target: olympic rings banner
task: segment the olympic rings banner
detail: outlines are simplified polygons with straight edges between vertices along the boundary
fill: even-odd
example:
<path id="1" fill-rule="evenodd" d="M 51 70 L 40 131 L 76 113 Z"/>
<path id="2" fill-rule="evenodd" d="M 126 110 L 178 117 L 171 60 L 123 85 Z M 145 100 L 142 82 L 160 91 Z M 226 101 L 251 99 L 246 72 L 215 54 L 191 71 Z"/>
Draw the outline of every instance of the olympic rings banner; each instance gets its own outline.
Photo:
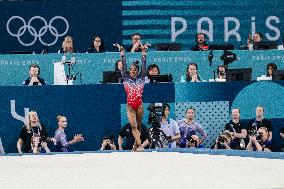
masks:
<path id="1" fill-rule="evenodd" d="M 60 49 L 65 36 L 70 35 L 74 38 L 75 49 L 79 52 L 86 52 L 91 45 L 92 37 L 96 34 L 102 36 L 106 46 L 112 48 L 113 41 L 120 43 L 121 41 L 121 27 L 122 23 L 121 14 L 121 1 L 109 0 L 105 2 L 99 1 L 77 1 L 73 0 L 65 1 L 60 1 L 51 0 L 47 1 L 26 1 L 0 2 L 0 9 L 2 10 L 0 24 L 1 28 L 0 35 L 1 38 L 0 53 L 9 53 L 17 51 L 41 53 L 44 49 L 50 52 L 56 52 Z"/>
<path id="2" fill-rule="evenodd" d="M 11 36 L 16 37 L 19 43 L 24 46 L 33 46 L 38 39 L 42 45 L 47 46 L 53 46 L 58 41 L 59 37 L 66 35 L 69 30 L 69 24 L 66 18 L 65 18 L 61 16 L 54 16 L 47 24 L 47 22 L 44 17 L 39 16 L 35 16 L 29 19 L 28 24 L 25 20 L 25 19 L 19 16 L 12 16 L 7 22 L 6 29 L 7 27 L 7 31 Z M 54 20 L 59 20 L 60 22 L 64 22 L 65 26 L 65 29 L 63 33 L 59 33 L 57 29 L 52 24 L 56 21 Z M 45 42 L 42 38 L 43 36 L 47 34 L 47 32 L 51 32 L 49 33 L 54 36 L 55 39 L 51 42 Z M 11 32 L 11 28 L 15 27 L 11 24 L 15 24 L 18 20 L 22 22 L 22 26 L 20 27 L 16 33 Z M 30 42 L 24 42 L 22 39 L 22 35 L 23 37 L 26 32 L 27 31 L 33 38 L 34 39 Z M 32 22 L 36 22 L 36 20 L 38 20 L 43 23 L 44 27 L 43 25 L 37 33 L 36 28 L 32 26 Z"/>

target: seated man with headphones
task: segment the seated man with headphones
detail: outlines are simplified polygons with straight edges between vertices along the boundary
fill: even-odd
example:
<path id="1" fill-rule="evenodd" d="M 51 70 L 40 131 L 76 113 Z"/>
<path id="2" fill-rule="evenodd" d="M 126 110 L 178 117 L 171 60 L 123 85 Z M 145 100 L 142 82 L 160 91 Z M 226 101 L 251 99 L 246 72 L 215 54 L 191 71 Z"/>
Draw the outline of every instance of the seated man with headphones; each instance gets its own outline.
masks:
<path id="1" fill-rule="evenodd" d="M 194 51 L 205 51 L 209 49 L 209 47 L 206 43 L 206 35 L 203 33 L 198 33 L 196 36 L 196 45 L 189 50 Z"/>
<path id="2" fill-rule="evenodd" d="M 38 85 L 46 85 L 46 83 L 44 79 L 39 77 L 40 73 L 40 67 L 36 64 L 31 64 L 29 68 L 29 75 L 30 75 L 23 83 L 23 85 L 29 85 L 27 86 Z"/>

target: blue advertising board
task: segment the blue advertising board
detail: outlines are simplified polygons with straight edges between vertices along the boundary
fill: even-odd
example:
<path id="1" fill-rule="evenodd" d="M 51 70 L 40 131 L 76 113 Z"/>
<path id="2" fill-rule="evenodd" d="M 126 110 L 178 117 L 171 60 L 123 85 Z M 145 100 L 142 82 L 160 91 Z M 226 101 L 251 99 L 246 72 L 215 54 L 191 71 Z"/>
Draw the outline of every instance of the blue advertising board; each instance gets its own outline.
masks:
<path id="1" fill-rule="evenodd" d="M 173 42 L 180 43 L 184 50 L 195 44 L 195 36 L 197 32 L 203 32 L 207 34 L 209 44 L 219 44 L 230 43 L 237 47 L 246 44 L 248 34 L 258 31 L 263 33 L 266 40 L 280 42 L 282 37 L 284 14 L 283 16 L 284 7 L 283 2 L 276 0 L 269 1 L 263 0 L 256 1 L 252 0 L 243 1 L 201 0 L 186 0 L 182 1 L 178 0 L 172 1 L 168 0 L 164 1 L 156 0 L 134 0 L 130 1 L 122 0 L 110 0 L 106 1 L 94 0 L 86 0 L 82 1 L 70 0 L 63 1 L 50 0 L 46 1 L 8 1 L 0 2 L 1 17 L 0 24 L 0 36 L 1 40 L 0 53 L 9 53 L 13 51 L 22 51 L 40 53 L 48 46 L 49 52 L 56 52 L 61 46 L 64 36 L 69 35 L 74 36 L 75 46 L 80 53 L 86 52 L 95 33 L 101 35 L 104 40 L 108 51 L 114 51 L 113 43 L 122 43 L 126 45 L 130 44 L 130 38 L 131 34 L 138 32 L 142 34 L 142 42 L 148 42 L 152 44 L 152 48 L 158 43 L 168 43 Z"/>

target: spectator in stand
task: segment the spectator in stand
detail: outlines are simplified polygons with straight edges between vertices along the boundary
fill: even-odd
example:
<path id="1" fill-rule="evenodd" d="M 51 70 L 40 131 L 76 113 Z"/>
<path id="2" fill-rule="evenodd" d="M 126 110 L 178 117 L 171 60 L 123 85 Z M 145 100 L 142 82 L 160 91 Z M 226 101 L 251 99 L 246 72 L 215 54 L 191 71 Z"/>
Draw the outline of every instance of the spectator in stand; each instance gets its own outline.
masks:
<path id="1" fill-rule="evenodd" d="M 260 32 L 256 32 L 253 37 L 253 41 L 254 43 L 258 43 L 263 41 L 263 34 Z"/>
<path id="2" fill-rule="evenodd" d="M 268 139 L 268 134 L 269 136 L 268 129 L 265 127 L 260 127 L 257 132 L 258 133 L 253 133 L 253 134 L 249 132 L 249 142 L 246 149 L 250 151 L 266 151 L 270 152 L 272 149 L 272 144 L 271 140 Z"/>
<path id="3" fill-rule="evenodd" d="M 135 140 L 132 133 L 132 128 L 130 124 L 131 123 L 127 123 L 121 130 L 118 138 L 118 142 L 119 150 L 132 150 Z M 143 124 L 141 124 L 141 131 L 140 140 L 141 138 L 142 146 L 143 148 L 147 148 L 147 147 L 149 143 L 149 133 L 147 127 Z M 124 143 L 123 140 L 125 137 L 125 145 L 122 143 Z"/>
<path id="4" fill-rule="evenodd" d="M 217 76 L 216 81 L 226 81 L 226 69 L 224 65 L 219 65 L 217 69 Z"/>
<path id="5" fill-rule="evenodd" d="M 181 77 L 181 82 L 199 82 L 203 81 L 203 78 L 199 75 L 198 71 L 198 67 L 196 63 L 190 63 L 190 65 L 189 63 L 186 71 L 186 74 Z"/>
<path id="6" fill-rule="evenodd" d="M 46 85 L 46 83 L 44 79 L 39 77 L 40 73 L 40 67 L 36 64 L 31 64 L 29 68 L 29 75 L 30 75 L 23 83 L 23 85 L 29 85 L 27 86 L 38 85 Z"/>
<path id="7" fill-rule="evenodd" d="M 68 152 L 67 148 L 71 145 L 75 144 L 76 143 L 84 141 L 84 139 L 82 136 L 82 134 L 76 134 L 72 140 L 67 142 L 67 138 L 65 132 L 65 130 L 67 126 L 67 118 L 64 116 L 58 115 L 57 118 L 58 124 L 58 128 L 55 132 L 56 145 L 56 151 L 59 152 Z"/>
<path id="8" fill-rule="evenodd" d="M 196 44 L 197 42 L 196 46 L 193 47 L 189 50 L 196 51 L 205 51 L 209 49 L 209 47 L 206 43 L 206 35 L 203 33 L 198 33 L 196 36 Z"/>
<path id="9" fill-rule="evenodd" d="M 160 73 L 160 70 L 158 66 L 155 64 L 150 64 L 147 69 L 148 73 L 148 76 L 157 75 L 161 74 Z"/>
<path id="10" fill-rule="evenodd" d="M 245 45 L 240 46 L 240 50 L 253 50 L 253 40 L 252 35 L 253 34 L 249 33 L 247 39 L 247 44 Z"/>
<path id="11" fill-rule="evenodd" d="M 126 51 L 129 52 L 142 52 L 141 47 L 141 34 L 137 33 L 133 33 L 135 34 L 131 35 L 132 43 L 129 47 L 126 48 Z"/>
<path id="12" fill-rule="evenodd" d="M 263 34 L 260 32 L 256 32 L 253 37 L 253 50 L 260 50 L 263 48 L 260 48 L 257 44 L 261 43 L 263 40 Z"/>
<path id="13" fill-rule="evenodd" d="M 104 43 L 101 37 L 96 35 L 92 38 L 91 46 L 88 50 L 87 52 L 90 53 L 101 53 L 106 51 L 105 48 Z"/>
<path id="14" fill-rule="evenodd" d="M 277 70 L 277 65 L 274 63 L 269 63 L 267 66 L 267 70 L 266 77 L 271 77 L 272 78 L 273 71 L 276 70 Z"/>
<path id="15" fill-rule="evenodd" d="M 64 39 L 63 43 L 62 44 L 62 48 L 57 52 L 60 53 L 65 53 L 63 54 L 72 53 L 76 53 L 76 51 L 74 47 L 74 41 L 72 37 L 70 36 L 66 36 Z"/>
<path id="16" fill-rule="evenodd" d="M 256 131 L 261 127 L 266 127 L 268 131 L 268 140 L 272 141 L 272 124 L 270 120 L 264 118 L 264 107 L 260 105 L 259 104 L 256 108 L 256 118 L 249 121 L 247 127 L 247 131 L 250 132 Z"/>
<path id="17" fill-rule="evenodd" d="M 116 61 L 115 66 L 115 71 L 120 71 L 120 73 L 123 69 L 123 64 L 121 59 L 120 59 Z"/>
<path id="18" fill-rule="evenodd" d="M 207 138 L 207 134 L 200 124 L 195 121 L 195 109 L 191 107 L 187 108 L 185 118 L 186 119 L 179 120 L 178 123 L 180 134 L 179 147 L 184 148 L 186 147 L 186 140 L 188 136 L 197 135 L 197 132 L 202 135 L 202 137 L 199 141 L 199 145 Z"/>

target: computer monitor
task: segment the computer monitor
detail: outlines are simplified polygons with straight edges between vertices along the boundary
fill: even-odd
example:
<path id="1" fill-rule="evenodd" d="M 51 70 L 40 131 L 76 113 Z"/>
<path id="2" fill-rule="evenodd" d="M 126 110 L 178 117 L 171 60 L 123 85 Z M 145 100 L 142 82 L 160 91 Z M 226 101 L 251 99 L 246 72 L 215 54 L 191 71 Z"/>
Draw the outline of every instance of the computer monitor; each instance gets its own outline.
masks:
<path id="1" fill-rule="evenodd" d="M 234 50 L 234 45 L 228 44 L 216 45 L 218 44 L 212 44 L 214 45 L 209 45 L 209 49 L 212 50 Z"/>
<path id="2" fill-rule="evenodd" d="M 170 74 L 168 75 L 155 75 L 149 76 L 150 82 L 151 83 L 167 82 L 172 82 L 172 75 Z"/>
<path id="3" fill-rule="evenodd" d="M 156 50 L 159 51 L 180 51 L 181 49 L 181 44 L 175 43 L 157 43 L 156 46 Z"/>
<path id="4" fill-rule="evenodd" d="M 251 78 L 252 72 L 252 68 L 245 68 L 241 69 L 227 69 L 226 74 L 226 80 L 229 81 L 250 81 L 252 77 Z"/>
<path id="5" fill-rule="evenodd" d="M 257 42 L 253 44 L 253 49 L 256 50 L 263 50 L 276 49 L 277 47 L 277 46 L 276 42 L 265 41 L 263 42 Z"/>
<path id="6" fill-rule="evenodd" d="M 272 76 L 272 80 L 284 80 L 284 70 L 273 70 Z"/>
<path id="7" fill-rule="evenodd" d="M 104 71 L 103 74 L 103 82 L 104 84 L 109 83 L 121 83 L 122 81 L 122 76 L 120 71 Z"/>

